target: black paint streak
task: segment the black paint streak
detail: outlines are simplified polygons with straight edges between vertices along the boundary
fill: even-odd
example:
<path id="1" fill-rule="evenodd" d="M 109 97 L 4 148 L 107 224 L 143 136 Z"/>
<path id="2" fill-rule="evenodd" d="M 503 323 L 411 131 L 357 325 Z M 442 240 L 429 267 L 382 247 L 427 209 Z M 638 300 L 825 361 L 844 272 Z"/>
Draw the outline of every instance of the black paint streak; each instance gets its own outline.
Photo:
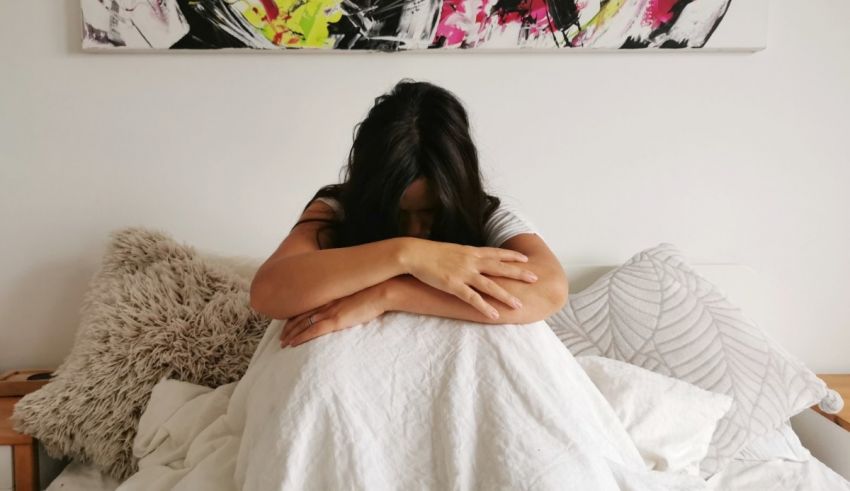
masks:
<path id="1" fill-rule="evenodd" d="M 214 20 L 216 8 L 214 1 L 206 0 L 176 0 L 190 27 L 188 34 L 181 39 L 170 48 L 175 49 L 207 49 L 240 48 L 248 47 L 245 43 L 228 33 Z"/>
<path id="2" fill-rule="evenodd" d="M 574 0 L 547 0 L 547 8 L 548 14 L 551 20 L 550 27 L 555 26 L 552 30 L 554 35 L 555 31 L 560 32 L 564 41 L 564 45 L 568 46 L 566 31 L 571 27 L 574 26 L 580 29 L 579 16 L 579 9 Z M 558 44 L 556 39 L 556 46 Z"/>
<path id="3" fill-rule="evenodd" d="M 396 37 L 399 32 L 400 24 L 405 5 L 411 3 L 412 0 L 347 0 L 342 3 L 344 14 L 340 21 L 328 25 L 329 36 L 338 38 L 336 46 L 357 50 L 398 51 L 401 47 L 401 42 L 393 40 L 374 39 L 378 37 Z"/>
<path id="4" fill-rule="evenodd" d="M 621 47 L 621 49 L 641 49 L 649 47 L 651 41 L 647 40 L 643 40 L 632 37 L 628 37 Z"/>

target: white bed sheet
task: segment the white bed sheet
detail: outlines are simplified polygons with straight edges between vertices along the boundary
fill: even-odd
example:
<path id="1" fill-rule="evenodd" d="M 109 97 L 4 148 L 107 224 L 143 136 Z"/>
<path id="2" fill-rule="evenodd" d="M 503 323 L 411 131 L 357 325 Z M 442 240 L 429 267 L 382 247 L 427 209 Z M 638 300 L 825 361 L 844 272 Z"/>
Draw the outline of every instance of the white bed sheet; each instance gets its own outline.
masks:
<path id="1" fill-rule="evenodd" d="M 807 491 L 850 491 L 850 483 L 821 462 L 813 457 L 808 462 L 794 462 L 778 460 L 764 462 L 746 461 L 734 461 L 722 472 L 707 480 L 712 490 Z M 104 475 L 92 466 L 72 461 L 48 487 L 47 491 L 115 491 L 119 484 L 116 480 Z"/>
<path id="2" fill-rule="evenodd" d="M 831 469 L 812 456 L 807 462 L 795 462 L 778 459 L 770 461 L 732 461 L 725 469 L 708 480 L 710 489 L 719 490 L 797 491 L 850 491 L 850 483 Z"/>
<path id="3" fill-rule="evenodd" d="M 49 491 L 113 491 L 118 487 L 120 483 L 112 477 L 105 475 L 92 465 L 82 463 L 75 461 L 71 461 L 62 471 L 49 485 L 46 489 Z"/>
<path id="4" fill-rule="evenodd" d="M 451 337 L 469 336 L 485 337 L 492 336 L 497 338 L 486 344 L 473 345 L 482 349 L 495 346 L 503 338 L 508 340 L 511 348 L 505 355 L 513 354 L 524 363 L 534 361 L 541 363 L 545 360 L 553 360 L 564 365 L 557 370 L 550 370 L 546 373 L 552 372 L 563 373 L 566 381 L 573 381 L 574 387 L 554 387 L 551 392 L 558 394 L 571 394 L 571 399 L 551 406 L 559 408 L 557 415 L 551 415 L 546 418 L 545 425 L 524 430 L 533 436 L 550 428 L 577 421 L 594 423 L 607 414 L 604 427 L 600 424 L 591 435 L 588 431 L 580 435 L 591 441 L 594 435 L 601 434 L 609 435 L 605 431 L 616 429 L 617 416 L 599 392 L 584 389 L 582 383 L 589 387 L 593 387 L 591 380 L 585 376 L 579 364 L 572 357 L 556 356 L 546 356 L 537 349 L 533 357 L 526 352 L 518 352 L 518 347 L 523 347 L 523 342 L 530 343 L 536 336 L 545 338 L 531 347 L 556 347 L 563 348 L 545 337 L 554 337 L 553 333 L 544 325 L 537 326 L 531 325 L 522 327 L 528 332 L 519 333 L 515 326 L 511 331 L 505 326 L 490 326 L 483 330 L 471 325 L 469 329 L 458 329 L 454 326 L 436 325 L 427 330 L 426 321 L 417 319 L 415 325 L 411 322 L 405 322 L 405 318 L 399 318 L 389 326 L 377 326 L 372 330 L 361 329 L 361 334 L 378 335 L 383 332 L 382 341 L 388 342 L 391 347 L 403 342 L 409 344 L 419 336 L 430 336 L 426 340 L 435 339 L 444 343 L 446 339 L 451 340 L 450 347 L 460 345 L 460 341 Z M 215 422 L 220 420 L 219 413 L 230 413 L 228 404 L 221 407 L 214 396 L 223 388 L 213 390 L 195 385 L 194 391 L 200 390 L 204 393 L 197 397 L 188 397 L 186 405 L 182 403 L 182 398 L 169 396 L 170 392 L 162 392 L 162 397 L 156 398 L 157 388 L 154 389 L 154 394 L 140 424 L 140 435 L 149 435 L 135 444 L 144 446 L 150 443 L 158 452 L 142 452 L 137 454 L 149 459 L 165 455 L 162 466 L 152 465 L 147 466 L 146 482 L 137 479 L 136 485 L 154 481 L 167 481 L 168 474 L 181 469 L 167 466 L 176 456 L 189 463 L 187 455 L 192 454 L 193 462 L 197 461 L 197 452 L 192 453 L 192 444 L 197 440 L 206 445 L 214 452 L 222 447 L 216 438 L 207 439 L 191 438 L 194 434 L 191 429 L 197 430 L 206 435 L 217 436 L 213 433 L 205 433 L 204 429 L 215 427 L 215 424 L 205 425 L 201 422 L 208 420 Z M 850 491 L 850 484 L 822 463 L 813 459 L 805 462 L 797 462 L 784 460 L 758 461 L 737 460 L 721 473 L 713 477 L 708 483 L 708 489 L 729 490 L 823 490 Z M 103 475 L 91 467 L 80 463 L 73 463 L 61 473 L 48 489 L 53 491 L 98 490 L 116 490 L 120 483 Z M 249 371 L 253 370 L 258 373 L 269 373 L 275 376 L 288 373 L 289 369 L 282 364 L 289 359 L 278 349 L 274 349 L 274 342 L 279 336 L 279 323 L 272 323 L 267 332 Z M 385 346 L 375 342 L 363 342 L 360 349 L 355 351 L 348 348 L 354 344 L 345 337 L 359 334 L 353 329 L 342 332 L 337 338 L 341 343 L 340 348 L 333 353 L 339 358 L 346 353 L 374 362 L 378 357 L 377 353 L 363 353 L 369 346 Z M 246 477 L 266 476 L 273 471 L 280 472 L 280 468 L 285 466 L 284 460 L 291 454 L 285 449 L 275 447 L 279 454 L 260 462 L 268 467 L 268 472 L 257 472 L 253 469 L 244 469 Z M 617 445 L 608 442 L 612 452 L 632 449 L 634 454 L 626 461 L 627 454 L 623 458 L 623 462 L 635 463 L 642 468 L 642 460 L 624 428 L 616 440 Z M 586 472 L 588 470 L 566 461 L 562 473 L 552 477 L 559 486 L 562 481 L 566 488 L 575 483 L 567 477 L 575 473 Z M 617 483 L 622 486 L 625 481 L 634 486 L 626 477 L 645 478 L 650 485 L 652 479 L 656 479 L 653 486 L 643 486 L 647 489 L 663 489 L 662 485 L 661 476 L 648 477 L 639 472 L 620 476 L 627 481 L 618 478 Z M 232 386 L 227 399 L 235 399 L 238 409 L 244 411 L 248 408 L 262 408 L 264 404 L 250 403 L 247 397 L 236 398 Z M 316 367 L 323 367 L 335 374 L 339 373 L 326 358 L 317 358 L 316 352 L 309 355 L 303 354 L 308 360 L 317 359 Z M 540 464 L 540 458 L 527 455 L 528 460 L 518 463 L 517 470 L 523 471 Z M 153 415 L 153 420 L 157 420 L 156 414 L 161 414 L 169 425 L 155 424 L 148 424 L 149 428 L 143 432 L 142 427 L 149 413 Z M 214 473 L 197 465 L 196 478 L 209 480 Z M 191 386 L 192 384 L 169 381 L 164 381 L 157 385 L 162 391 L 173 386 Z M 577 440 L 576 451 L 586 447 L 594 449 L 593 445 L 602 445 L 595 441 L 584 442 Z M 505 363 L 505 357 L 484 356 L 474 352 L 470 355 L 476 360 L 498 359 Z M 201 402 L 216 410 L 211 412 L 199 411 L 192 404 Z M 305 370 L 311 366 L 294 359 L 293 364 L 297 365 L 298 370 Z M 264 371 L 262 367 L 275 361 L 279 361 L 274 370 Z M 218 467 L 218 472 L 225 480 L 228 473 L 234 470 Z M 506 421 L 523 421 L 521 416 L 507 414 Z M 270 389 L 255 392 L 264 396 L 280 393 Z M 258 462 L 252 455 L 247 455 L 244 462 L 252 465 Z M 492 383 L 483 385 L 489 390 L 497 392 L 501 389 Z M 539 385 L 534 380 L 521 384 L 522 387 L 535 387 Z M 410 350 L 419 353 L 438 352 L 429 346 L 428 349 Z M 379 468 L 377 476 L 388 476 L 392 474 L 390 469 L 385 472 Z M 293 428 L 279 433 L 291 436 L 297 434 Z M 323 342 L 334 348 L 334 338 L 326 338 Z M 158 438 L 160 428 L 164 428 L 165 440 Z M 516 483 L 523 483 L 522 473 L 517 473 Z M 438 324 L 446 321 L 434 318 L 427 321 Z M 682 475 L 670 475 L 671 479 L 683 479 L 687 477 Z M 433 335 L 431 330 L 443 329 L 439 336 Z M 699 489 L 706 485 L 703 481 L 696 479 Z M 612 467 L 612 473 L 618 469 L 626 469 L 625 464 L 618 467 Z M 171 455 L 174 448 L 181 450 L 180 455 Z M 247 386 L 243 390 L 252 395 L 251 386 Z M 318 342 L 312 347 L 318 350 L 323 344 Z M 495 331 L 503 327 L 507 331 L 500 334 Z M 179 404 L 180 411 L 173 410 L 173 404 Z M 489 464 L 493 462 L 489 456 L 483 456 Z M 165 406 L 172 407 L 171 411 L 161 411 Z M 294 441 L 284 437 L 281 441 L 288 443 Z M 615 465 L 617 461 L 607 459 L 608 464 Z M 295 463 L 293 469 L 302 469 L 299 463 Z M 484 394 L 491 401 L 495 394 Z M 257 484 L 256 489 L 265 489 L 264 485 Z M 308 482 L 317 482 L 314 478 L 304 479 Z M 294 377 L 282 377 L 283 380 L 294 380 Z M 185 436 L 189 439 L 183 443 L 180 436 Z M 294 421 L 293 418 L 285 417 L 283 421 Z M 612 442 L 617 434 L 611 433 L 610 438 Z M 598 394 L 597 401 L 591 397 L 594 393 Z M 306 377 L 310 380 L 318 379 L 318 375 L 314 377 Z M 141 486 L 136 489 L 150 489 L 150 487 Z M 256 434 L 265 434 L 270 432 L 257 431 Z M 275 479 L 271 482 L 283 482 L 282 479 Z M 397 430 L 394 434 L 408 434 Z M 271 377 L 269 382 L 274 382 L 277 378 Z M 510 389 L 506 389 L 499 393 L 508 393 Z M 263 422 L 262 418 L 255 418 L 255 421 Z M 298 401 L 302 398 L 286 398 Z M 399 349 L 391 352 L 396 353 L 403 351 Z M 586 398 L 578 399 L 583 393 Z M 380 373 L 387 373 L 391 370 L 384 370 Z M 387 482 L 392 485 L 394 478 Z M 153 404 L 156 399 L 161 404 Z M 369 395 L 370 399 L 378 396 Z M 182 435 L 187 432 L 193 435 Z M 385 348 L 382 353 L 389 352 Z M 470 344 L 473 340 L 466 339 Z M 191 466 L 190 471 L 196 470 Z M 216 481 L 220 485 L 224 482 Z M 225 485 L 221 489 L 228 489 Z M 152 411 L 151 406 L 157 409 Z M 184 443 L 189 444 L 187 449 Z M 688 484 L 697 484 L 692 481 Z M 330 379 L 323 376 L 322 379 Z M 274 432 L 275 436 L 280 432 Z M 228 462 L 235 460 L 231 458 Z"/>
<path id="5" fill-rule="evenodd" d="M 537 489 L 562 489 L 565 483 L 577 489 L 705 489 L 705 483 L 697 477 L 680 473 L 649 471 L 615 411 L 544 321 L 523 325 L 487 325 L 393 311 L 365 324 L 286 350 L 279 349 L 280 321 L 271 322 L 242 380 L 213 390 L 184 382 L 162 380 L 154 387 L 133 446 L 141 469 L 118 490 L 217 489 L 229 491 L 234 487 L 264 491 L 268 489 L 508 489 L 530 486 Z"/>

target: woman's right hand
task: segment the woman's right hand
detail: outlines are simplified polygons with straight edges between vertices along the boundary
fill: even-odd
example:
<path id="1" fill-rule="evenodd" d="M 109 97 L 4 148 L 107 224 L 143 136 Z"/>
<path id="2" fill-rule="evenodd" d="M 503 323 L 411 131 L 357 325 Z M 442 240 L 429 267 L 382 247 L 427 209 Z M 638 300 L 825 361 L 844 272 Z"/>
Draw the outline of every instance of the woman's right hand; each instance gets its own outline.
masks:
<path id="1" fill-rule="evenodd" d="M 528 262 L 528 258 L 519 252 L 495 247 L 478 247 L 414 238 L 405 239 L 400 258 L 406 271 L 424 283 L 460 298 L 491 318 L 498 319 L 498 311 L 481 296 L 479 292 L 485 293 L 513 308 L 522 308 L 519 300 L 486 275 L 511 278 L 530 283 L 537 281 L 537 275 L 516 263 Z"/>

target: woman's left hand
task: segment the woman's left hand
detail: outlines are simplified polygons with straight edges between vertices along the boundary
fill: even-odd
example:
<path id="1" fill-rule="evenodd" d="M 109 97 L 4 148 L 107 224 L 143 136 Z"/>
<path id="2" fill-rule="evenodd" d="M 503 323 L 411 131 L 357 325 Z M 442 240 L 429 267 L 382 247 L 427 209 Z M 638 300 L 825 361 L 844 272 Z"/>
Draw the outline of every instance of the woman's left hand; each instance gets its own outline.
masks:
<path id="1" fill-rule="evenodd" d="M 322 306 L 289 319 L 286 323 L 281 333 L 281 347 L 295 346 L 320 336 L 371 321 L 383 314 L 386 310 L 382 286 L 378 284 L 342 298 L 330 302 Z M 312 315 L 312 325 L 310 320 Z"/>

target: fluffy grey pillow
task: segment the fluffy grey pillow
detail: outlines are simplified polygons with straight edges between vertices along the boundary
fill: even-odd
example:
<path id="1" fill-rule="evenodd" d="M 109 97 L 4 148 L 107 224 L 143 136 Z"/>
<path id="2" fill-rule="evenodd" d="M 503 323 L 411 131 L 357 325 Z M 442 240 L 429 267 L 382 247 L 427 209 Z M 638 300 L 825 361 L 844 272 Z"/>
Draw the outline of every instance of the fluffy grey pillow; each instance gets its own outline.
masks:
<path id="1" fill-rule="evenodd" d="M 146 406 L 153 386 L 163 377 L 214 387 L 238 380 L 242 376 L 269 321 L 249 308 L 249 280 L 219 262 L 204 258 L 194 248 L 177 243 L 164 233 L 142 228 L 128 228 L 113 232 L 100 270 L 93 278 L 81 309 L 82 318 L 72 351 L 58 369 L 55 378 L 41 389 L 26 396 L 16 405 L 13 418 L 16 428 L 39 439 L 51 456 L 58 457 L 68 456 L 92 464 L 121 481 L 136 470 L 137 463 L 132 455 L 132 446 L 140 416 Z"/>
<path id="2" fill-rule="evenodd" d="M 690 268 L 677 249 L 667 243 L 638 254 L 623 265 L 606 274 L 585 290 L 571 296 L 565 309 L 546 320 L 573 355 L 598 355 L 623 361 L 688 382 L 704 389 L 733 397 L 733 407 L 719 423 L 706 457 L 701 464 L 702 475 L 709 475 L 718 471 L 745 445 L 779 426 L 791 416 L 819 401 L 827 394 L 825 384 L 799 361 L 787 353 L 756 326 L 713 285 Z"/>

